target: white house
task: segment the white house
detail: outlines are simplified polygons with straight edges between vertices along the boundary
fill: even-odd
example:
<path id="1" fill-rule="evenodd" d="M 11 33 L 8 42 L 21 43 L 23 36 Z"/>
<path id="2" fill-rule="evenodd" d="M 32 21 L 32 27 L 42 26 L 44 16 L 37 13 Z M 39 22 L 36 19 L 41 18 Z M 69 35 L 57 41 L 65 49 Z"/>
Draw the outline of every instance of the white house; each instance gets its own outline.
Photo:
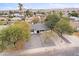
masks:
<path id="1" fill-rule="evenodd" d="M 14 17 L 10 20 L 12 21 L 23 20 L 19 17 Z"/>
<path id="2" fill-rule="evenodd" d="M 79 17 L 70 17 L 71 20 L 75 21 L 79 21 Z"/>

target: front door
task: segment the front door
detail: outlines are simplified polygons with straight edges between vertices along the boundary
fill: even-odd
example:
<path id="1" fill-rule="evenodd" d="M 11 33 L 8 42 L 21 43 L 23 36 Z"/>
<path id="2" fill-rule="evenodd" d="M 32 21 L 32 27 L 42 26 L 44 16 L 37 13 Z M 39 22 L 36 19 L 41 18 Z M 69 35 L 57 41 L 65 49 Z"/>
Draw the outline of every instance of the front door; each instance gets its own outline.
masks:
<path id="1" fill-rule="evenodd" d="M 39 30 L 37 32 L 39 35 Z"/>

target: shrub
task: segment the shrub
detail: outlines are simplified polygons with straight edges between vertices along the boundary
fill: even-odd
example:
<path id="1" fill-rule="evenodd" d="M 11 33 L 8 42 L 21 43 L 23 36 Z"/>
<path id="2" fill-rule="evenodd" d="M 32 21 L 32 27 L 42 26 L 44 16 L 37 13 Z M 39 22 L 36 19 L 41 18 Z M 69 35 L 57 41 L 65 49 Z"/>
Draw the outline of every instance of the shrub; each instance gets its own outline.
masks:
<path id="1" fill-rule="evenodd" d="M 5 19 L 0 19 L 1 21 L 5 21 Z"/>
<path id="2" fill-rule="evenodd" d="M 0 32 L 0 37 L 1 45 L 0 45 L 2 50 L 9 48 L 17 48 L 19 46 L 15 44 L 17 44 L 18 41 L 20 46 L 21 44 L 21 40 L 22 42 L 29 39 L 30 35 L 30 29 L 28 23 L 24 22 L 15 22 L 15 23 L 5 29 Z M 20 41 L 20 42 L 19 43 L 19 41 Z"/>
<path id="3" fill-rule="evenodd" d="M 44 43 L 49 42 L 47 41 L 51 40 L 51 38 L 55 36 L 54 32 L 52 30 L 52 33 L 49 29 L 49 31 L 44 31 L 42 34 L 43 40 L 44 38 Z"/>
<path id="4" fill-rule="evenodd" d="M 23 34 L 24 38 L 25 39 L 30 37 L 30 26 L 27 22 L 23 21 L 18 21 L 14 23 L 13 26 L 15 26 L 21 29 Z"/>

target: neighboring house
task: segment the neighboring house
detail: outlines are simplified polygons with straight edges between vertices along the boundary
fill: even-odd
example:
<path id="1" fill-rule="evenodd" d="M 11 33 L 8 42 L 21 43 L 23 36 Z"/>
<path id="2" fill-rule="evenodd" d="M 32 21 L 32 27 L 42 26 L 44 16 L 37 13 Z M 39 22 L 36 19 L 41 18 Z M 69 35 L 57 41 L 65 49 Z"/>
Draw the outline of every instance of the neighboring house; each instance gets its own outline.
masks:
<path id="1" fill-rule="evenodd" d="M 0 21 L 5 21 L 8 20 L 4 17 L 0 17 Z"/>
<path id="2" fill-rule="evenodd" d="M 45 31 L 49 29 L 45 26 L 46 25 L 42 23 L 38 23 L 36 24 L 32 24 L 31 31 L 31 32 L 36 33 L 40 33 L 41 31 Z"/>
<path id="3" fill-rule="evenodd" d="M 79 21 L 79 17 L 71 17 L 69 18 L 73 21 Z"/>
<path id="4" fill-rule="evenodd" d="M 37 16 L 40 22 L 44 21 L 46 19 L 46 15 L 40 14 L 35 15 Z"/>
<path id="5" fill-rule="evenodd" d="M 11 20 L 11 21 L 22 20 L 20 17 L 13 17 Z"/>
<path id="6" fill-rule="evenodd" d="M 24 15 L 20 15 L 19 13 L 15 13 L 14 16 L 22 18 L 24 17 Z"/>
<path id="7" fill-rule="evenodd" d="M 14 18 L 10 18 L 8 22 L 7 20 L 8 24 L 14 23 L 15 21 L 19 21 L 23 20 L 19 17 L 12 17 Z"/>
<path id="8" fill-rule="evenodd" d="M 70 21 L 72 24 L 74 28 L 76 28 L 77 31 L 79 31 L 79 18 L 77 17 L 70 17 Z"/>

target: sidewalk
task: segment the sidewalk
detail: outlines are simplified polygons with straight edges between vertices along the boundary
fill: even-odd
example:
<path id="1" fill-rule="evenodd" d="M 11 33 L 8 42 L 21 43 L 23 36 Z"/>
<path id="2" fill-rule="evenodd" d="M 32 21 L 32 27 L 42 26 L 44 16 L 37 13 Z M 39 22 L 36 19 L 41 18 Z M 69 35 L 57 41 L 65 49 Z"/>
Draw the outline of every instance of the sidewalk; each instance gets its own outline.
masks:
<path id="1" fill-rule="evenodd" d="M 61 55 L 59 56 L 63 55 L 61 56 L 66 55 L 76 55 L 76 52 L 78 55 L 79 51 L 79 47 L 75 46 L 67 45 L 63 45 L 59 47 L 57 46 L 48 47 L 38 48 L 25 50 L 13 52 L 8 53 L 10 52 L 6 53 L 8 52 L 5 52 L 0 54 L 1 57 L 1 55 L 4 56 L 51 56 L 52 54 L 52 56 L 56 55 L 54 56 Z"/>

